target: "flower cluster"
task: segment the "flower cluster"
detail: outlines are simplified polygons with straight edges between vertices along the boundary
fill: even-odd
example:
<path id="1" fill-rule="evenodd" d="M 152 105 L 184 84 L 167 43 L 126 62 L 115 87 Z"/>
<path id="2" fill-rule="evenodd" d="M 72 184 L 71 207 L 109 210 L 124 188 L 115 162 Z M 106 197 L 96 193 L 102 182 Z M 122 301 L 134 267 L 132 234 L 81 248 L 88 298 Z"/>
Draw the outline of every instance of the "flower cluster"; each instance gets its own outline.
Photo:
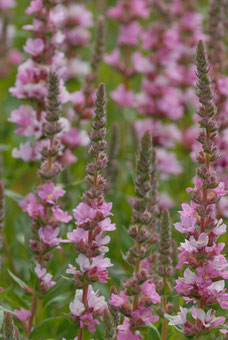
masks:
<path id="1" fill-rule="evenodd" d="M 133 108 L 135 105 L 136 94 L 129 87 L 129 81 L 138 73 L 144 72 L 147 68 L 151 68 L 147 61 L 142 54 L 135 50 L 141 40 L 142 28 L 139 22 L 139 19 L 145 19 L 149 17 L 150 13 L 146 0 L 139 1 L 135 0 L 131 1 L 123 0 L 119 0 L 116 5 L 117 6 L 109 8 L 107 16 L 118 21 L 120 25 L 119 37 L 117 43 L 118 47 L 111 52 L 111 54 L 105 56 L 105 62 L 115 68 L 123 77 L 123 81 L 111 94 L 112 99 L 117 103 L 119 107 L 128 107 Z"/>
<path id="2" fill-rule="evenodd" d="M 14 39 L 15 30 L 12 24 L 11 10 L 15 7 L 15 0 L 0 0 L 0 56 L 0 75 L 2 78 L 8 76 L 11 71 L 12 66 L 20 64 L 24 60 L 21 54 L 17 49 L 11 48 L 13 37 Z"/>
<path id="3" fill-rule="evenodd" d="M 43 147 L 41 152 L 43 158 L 40 169 L 38 172 L 40 178 L 44 183 L 38 186 L 35 193 L 30 193 L 20 204 L 21 208 L 32 218 L 32 235 L 30 241 L 30 247 L 38 263 L 35 269 L 35 272 L 40 282 L 40 288 L 44 291 L 56 283 L 52 280 L 52 276 L 46 272 L 45 263 L 50 258 L 52 249 L 60 244 L 62 240 L 58 235 L 60 230 L 58 225 L 62 222 L 67 223 L 73 218 L 63 211 L 60 207 L 59 199 L 64 196 L 65 190 L 58 188 L 55 184 L 55 178 L 62 169 L 61 165 L 58 160 L 59 153 L 61 148 L 61 143 L 58 137 L 61 127 L 60 119 L 61 111 L 59 96 L 60 92 L 59 87 L 59 77 L 54 73 L 50 73 L 48 85 L 48 98 L 44 125 L 43 126 L 43 133 L 47 138 L 47 142 Z"/>
<path id="4" fill-rule="evenodd" d="M 147 131 L 143 136 L 141 141 L 137 159 L 137 166 L 136 170 L 137 176 L 135 181 L 137 197 L 130 200 L 133 211 L 132 225 L 129 229 L 129 234 L 134 241 L 126 257 L 127 262 L 134 266 L 134 271 L 132 277 L 125 280 L 122 291 L 118 295 L 114 293 L 111 295 L 110 304 L 118 308 L 124 316 L 124 323 L 118 327 L 119 332 L 118 339 L 142 339 L 139 328 L 151 322 L 155 322 L 160 318 L 152 314 L 153 310 L 152 305 L 162 301 L 156 290 L 155 283 L 150 278 L 150 269 L 148 270 L 145 265 L 149 249 L 156 239 L 156 233 L 153 233 L 154 225 L 153 217 L 151 206 L 151 193 L 152 189 L 151 184 L 152 160 L 152 140 L 150 132 Z"/>
<path id="5" fill-rule="evenodd" d="M 30 139 L 24 143 L 21 143 L 19 147 L 13 150 L 13 157 L 20 158 L 27 162 L 29 161 L 40 160 L 41 156 L 40 154 L 43 142 L 43 125 L 45 122 L 45 108 L 46 104 L 45 99 L 47 95 L 48 91 L 47 87 L 49 71 L 61 71 L 64 56 L 58 50 L 64 38 L 64 36 L 59 29 L 61 22 L 61 7 L 56 5 L 56 1 L 44 2 L 41 0 L 32 0 L 26 12 L 29 15 L 33 15 L 33 21 L 31 25 L 24 26 L 24 30 L 29 30 L 33 32 L 33 38 L 28 38 L 24 46 L 24 51 L 29 54 L 29 58 L 24 63 L 19 66 L 15 85 L 10 90 L 11 94 L 20 99 L 25 99 L 31 103 L 22 105 L 17 109 L 12 111 L 9 121 L 18 125 L 17 133 Z M 69 100 L 69 95 L 61 82 L 61 102 L 64 103 Z M 69 125 L 64 118 L 65 130 L 69 129 Z"/>
<path id="6" fill-rule="evenodd" d="M 90 140 L 89 155 L 93 158 L 93 162 L 89 163 L 86 168 L 87 173 L 87 177 L 90 187 L 83 195 L 83 199 L 73 211 L 76 222 L 77 228 L 67 234 L 68 239 L 67 242 L 73 243 L 79 254 L 76 260 L 77 268 L 70 264 L 67 273 L 74 275 L 75 283 L 77 287 L 82 287 L 82 289 L 77 289 L 74 301 L 70 305 L 71 317 L 80 324 L 80 329 L 78 339 L 82 339 L 83 330 L 86 326 L 90 332 L 95 332 L 95 326 L 100 322 L 96 319 L 101 316 L 104 310 L 108 308 L 103 296 L 99 296 L 99 292 L 94 292 L 92 286 L 93 282 L 105 283 L 108 278 L 108 267 L 112 266 L 111 262 L 104 254 L 109 250 L 107 246 L 110 240 L 109 236 L 105 235 L 107 231 L 111 231 L 115 229 L 115 225 L 111 223 L 109 216 L 112 215 L 111 211 L 112 203 L 106 203 L 104 199 L 104 194 L 106 182 L 102 176 L 101 171 L 107 166 L 107 157 L 105 152 L 106 144 L 105 138 L 106 134 L 106 105 L 105 88 L 103 84 L 100 84 L 97 91 L 95 105 L 95 110 L 92 128 L 90 132 Z"/>
<path id="7" fill-rule="evenodd" d="M 194 93 L 192 88 L 195 78 L 193 63 L 194 48 L 195 44 L 202 36 L 201 28 L 202 20 L 202 16 L 195 11 L 195 0 L 189 4 L 178 0 L 173 1 L 168 4 L 162 4 L 156 1 L 151 5 L 159 19 L 151 23 L 148 28 L 142 35 L 142 46 L 145 51 L 150 52 L 149 56 L 146 60 L 149 67 L 143 71 L 145 76 L 142 82 L 141 92 L 137 96 L 137 107 L 142 115 L 153 116 L 151 118 L 135 122 L 136 130 L 141 135 L 146 129 L 150 128 L 152 132 L 154 144 L 158 146 L 157 155 L 161 173 L 167 178 L 172 174 L 179 174 L 182 170 L 176 158 L 176 155 L 168 150 L 171 147 L 181 140 L 181 134 L 175 123 L 167 124 L 167 119 L 174 121 L 180 120 L 183 116 L 184 112 L 188 107 L 190 102 L 195 99 Z M 165 123 L 161 122 L 165 119 Z"/>
<path id="8" fill-rule="evenodd" d="M 199 164 L 195 181 L 195 187 L 186 189 L 192 199 L 190 205 L 186 204 L 182 205 L 183 211 L 180 212 L 181 218 L 181 222 L 175 223 L 175 228 L 182 233 L 187 234 L 185 242 L 181 244 L 180 249 L 178 269 L 187 264 L 188 268 L 184 272 L 184 276 L 180 278 L 176 281 L 176 289 L 178 293 L 183 295 L 186 302 L 193 302 L 192 316 L 195 322 L 189 322 L 186 318 L 187 309 L 182 309 L 180 313 L 175 317 L 171 318 L 170 324 L 177 324 L 183 326 L 183 330 L 186 335 L 193 335 L 200 334 L 212 329 L 225 322 L 225 317 L 215 317 L 215 310 L 207 309 L 215 303 L 219 303 L 222 308 L 228 308 L 228 295 L 225 290 L 225 284 L 224 279 L 228 278 L 227 264 L 226 259 L 221 253 L 225 245 L 217 242 L 218 237 L 226 232 L 226 227 L 221 220 L 217 221 L 215 213 L 215 205 L 224 194 L 228 193 L 224 189 L 224 183 L 218 181 L 216 174 L 211 167 L 211 163 L 219 158 L 219 151 L 215 143 L 215 139 L 218 132 L 218 127 L 216 119 L 216 109 L 213 99 L 213 93 L 211 89 L 211 81 L 208 75 L 209 69 L 209 65 L 205 48 L 203 42 L 199 41 L 197 48 L 197 54 L 196 59 L 198 83 L 197 84 L 197 94 L 199 97 L 200 104 L 199 112 L 201 129 L 197 138 L 201 145 L 201 149 L 197 155 L 197 163 Z"/>
<path id="9" fill-rule="evenodd" d="M 83 47 L 87 46 L 91 37 L 89 30 L 93 25 L 93 16 L 91 12 L 86 8 L 84 4 L 77 4 L 72 0 L 67 2 L 65 6 L 62 6 L 62 13 L 63 17 L 62 26 L 62 31 L 65 37 L 65 38 L 62 44 L 62 47 L 66 56 L 67 66 L 65 70 L 64 78 L 67 79 L 73 78 L 81 76 L 85 76 L 89 73 L 90 69 L 88 62 L 83 61 L 80 55 L 80 51 Z"/>

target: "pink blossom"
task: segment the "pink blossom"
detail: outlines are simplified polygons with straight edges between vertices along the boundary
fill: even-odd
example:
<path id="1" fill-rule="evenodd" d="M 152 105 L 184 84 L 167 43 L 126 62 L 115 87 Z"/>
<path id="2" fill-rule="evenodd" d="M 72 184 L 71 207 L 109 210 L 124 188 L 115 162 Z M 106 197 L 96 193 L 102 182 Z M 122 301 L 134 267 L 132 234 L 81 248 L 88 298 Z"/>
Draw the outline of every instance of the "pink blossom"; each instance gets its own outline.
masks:
<path id="1" fill-rule="evenodd" d="M 31 311 L 27 310 L 23 308 L 20 308 L 20 310 L 15 309 L 14 312 L 17 318 L 18 319 L 23 323 L 25 323 L 27 319 L 31 316 Z"/>
<path id="2" fill-rule="evenodd" d="M 130 340 L 128 339 L 136 340 L 140 340 L 141 338 L 141 336 L 139 335 L 137 335 L 131 331 L 130 330 L 130 323 L 129 318 L 125 317 L 124 320 L 123 324 L 117 327 L 119 331 L 118 332 L 117 340 Z"/>
<path id="3" fill-rule="evenodd" d="M 76 127 L 72 127 L 67 133 L 62 134 L 61 138 L 63 143 L 68 147 L 71 149 L 74 149 L 81 145 L 85 145 L 83 139 L 83 137 L 80 131 Z"/>
<path id="4" fill-rule="evenodd" d="M 161 298 L 156 291 L 155 285 L 154 283 L 150 283 L 150 281 L 145 281 L 141 286 L 142 293 L 146 295 L 153 303 L 159 303 L 161 302 Z"/>
<path id="5" fill-rule="evenodd" d="M 113 215 L 110 213 L 111 207 L 112 209 L 112 204 L 104 202 L 102 206 L 98 207 L 93 201 L 93 207 L 91 207 L 83 202 L 81 202 L 73 211 L 76 222 L 76 223 L 79 227 L 80 225 L 94 223 L 94 220 L 98 214 L 101 214 L 104 218 L 109 215 Z"/>
<path id="6" fill-rule="evenodd" d="M 170 174 L 178 174 L 182 172 L 182 168 L 177 159 L 175 153 L 167 151 L 166 150 L 162 148 L 158 148 L 157 151 L 157 157 L 158 167 L 158 171 L 162 173 L 162 178 L 165 179 L 169 178 Z"/>
<path id="7" fill-rule="evenodd" d="M 223 77 L 219 76 L 221 77 L 217 79 L 217 84 L 219 92 L 224 96 L 227 96 L 228 94 L 228 77 L 222 76 Z"/>
<path id="8" fill-rule="evenodd" d="M 56 199 L 57 200 L 65 194 L 65 190 L 59 189 L 56 188 L 54 183 L 46 183 L 40 186 L 39 185 L 38 191 L 37 193 L 40 198 L 50 204 L 55 204 Z"/>
<path id="9" fill-rule="evenodd" d="M 38 138 L 41 136 L 42 132 L 42 123 L 36 119 L 36 113 L 32 106 L 28 105 L 22 105 L 17 109 L 12 111 L 11 114 L 10 118 L 8 120 L 18 125 L 19 127 L 15 132 L 22 135 L 27 136 L 35 136 L 33 137 Z"/>
<path id="10" fill-rule="evenodd" d="M 190 245 L 199 249 L 203 247 L 206 247 L 208 243 L 208 241 L 209 239 L 207 234 L 205 233 L 203 233 L 199 235 L 198 240 L 195 239 L 194 236 L 191 236 L 189 240 L 190 240 Z"/>
<path id="11" fill-rule="evenodd" d="M 128 107 L 133 108 L 135 105 L 135 93 L 131 90 L 127 90 L 123 84 L 121 84 L 115 89 L 117 90 L 112 91 L 111 94 L 112 99 L 117 103 L 119 107 Z"/>
<path id="12" fill-rule="evenodd" d="M 212 309 L 208 310 L 208 312 L 206 313 L 201 309 L 200 308 L 198 309 L 193 306 L 192 309 L 192 315 L 195 320 L 200 320 L 203 324 L 203 326 L 209 329 L 217 327 L 219 325 L 224 323 L 225 321 L 225 317 L 216 317 L 215 315 L 216 311 L 213 311 L 213 314 L 210 313 L 212 313 Z"/>
<path id="13" fill-rule="evenodd" d="M 108 64 L 115 67 L 119 68 L 121 64 L 121 57 L 120 50 L 118 49 L 114 49 L 116 50 L 113 50 L 111 54 L 107 55 L 104 56 L 104 61 Z"/>
<path id="14" fill-rule="evenodd" d="M 36 218 L 37 217 L 43 217 L 45 213 L 44 208 L 41 204 L 39 204 L 34 194 L 32 193 L 31 193 L 27 195 L 26 199 L 19 202 L 19 206 L 24 210 L 22 211 L 26 211 L 30 217 Z"/>
<path id="15" fill-rule="evenodd" d="M 13 65 L 18 65 L 22 63 L 23 61 L 23 57 L 21 53 L 16 49 L 11 49 L 9 52 L 8 59 L 9 63 Z"/>
<path id="16" fill-rule="evenodd" d="M 90 280 L 96 281 L 100 281 L 102 283 L 107 283 L 106 279 L 108 278 L 108 272 L 106 268 L 112 266 L 112 265 L 109 258 L 104 258 L 104 254 L 102 254 L 98 256 L 91 259 L 87 258 L 84 254 L 79 254 L 78 259 L 77 257 L 76 262 L 80 267 L 81 272 L 84 272 L 88 276 Z"/>
<path id="17" fill-rule="evenodd" d="M 29 38 L 29 40 L 28 38 L 24 47 L 24 51 L 32 55 L 32 56 L 36 56 L 41 55 L 41 54 L 43 51 L 45 46 L 43 40 L 39 38 L 35 39 L 33 39 Z"/>
<path id="18" fill-rule="evenodd" d="M 159 319 L 159 317 L 157 316 L 153 316 L 152 314 L 153 310 L 151 306 L 151 308 L 148 308 L 144 306 L 139 306 L 138 308 L 131 313 L 131 316 L 139 320 L 144 324 L 149 324 L 147 323 L 153 322 L 153 323 L 158 321 Z"/>
<path id="19" fill-rule="evenodd" d="M 95 326 L 100 324 L 99 321 L 93 318 L 93 314 L 91 313 L 87 313 L 89 314 L 82 315 L 80 318 L 80 326 L 81 328 L 87 326 L 88 330 L 90 333 L 94 333 L 96 330 Z"/>
<path id="20" fill-rule="evenodd" d="M 30 5 L 26 11 L 26 13 L 30 15 L 37 12 L 41 11 L 43 7 L 43 3 L 42 0 L 32 0 L 30 4 Z"/>
<path id="21" fill-rule="evenodd" d="M 138 43 L 141 31 L 141 27 L 139 23 L 135 21 L 134 21 L 127 25 L 123 25 L 120 27 L 120 31 L 119 35 L 118 42 L 119 45 L 123 45 L 136 46 Z"/>
<path id="22" fill-rule="evenodd" d="M 14 7 L 15 5 L 15 0 L 0 0 L 0 9 L 3 10 L 7 10 Z"/>
<path id="23" fill-rule="evenodd" d="M 90 285 L 88 289 L 87 299 L 88 305 L 88 307 L 87 305 L 88 311 L 82 302 L 82 299 L 83 291 L 78 289 L 76 292 L 74 301 L 70 303 L 70 307 L 71 313 L 77 317 L 78 317 L 80 323 L 80 327 L 88 327 L 89 332 L 95 332 L 95 325 L 100 323 L 99 322 L 98 320 L 94 319 L 94 312 L 97 315 L 101 314 L 107 307 L 107 304 L 103 296 L 99 296 L 98 292 L 94 292 L 91 285 Z"/>
<path id="24" fill-rule="evenodd" d="M 187 204 L 182 204 L 182 207 L 183 211 L 179 211 L 179 212 L 181 216 L 181 222 L 178 222 L 174 224 L 175 229 L 181 232 L 182 233 L 193 233 L 195 230 L 196 219 L 194 211 L 194 206 L 190 206 Z"/>
<path id="25" fill-rule="evenodd" d="M 61 238 L 57 238 L 57 237 L 59 233 L 59 228 L 53 228 L 49 225 L 48 225 L 44 227 L 39 229 L 39 236 L 42 242 L 43 242 L 47 245 L 52 247 L 57 245 L 61 242 Z"/>
<path id="26" fill-rule="evenodd" d="M 153 65 L 152 65 L 148 59 L 143 56 L 140 52 L 134 52 L 132 56 L 132 61 L 134 68 L 135 71 L 139 73 L 145 73 L 152 72 L 154 69 Z"/>
<path id="27" fill-rule="evenodd" d="M 130 296 L 126 295 L 125 291 L 121 291 L 118 295 L 112 293 L 111 296 L 110 300 L 109 301 L 110 304 L 116 307 L 119 307 L 127 303 L 128 303 L 129 299 L 129 297 Z"/>
<path id="28" fill-rule="evenodd" d="M 65 223 L 69 223 L 72 219 L 72 216 L 69 215 L 67 211 L 65 212 L 62 210 L 57 206 L 58 207 L 53 207 L 52 209 L 54 218 L 58 221 L 61 222 Z"/>
<path id="29" fill-rule="evenodd" d="M 56 282 L 54 281 L 52 281 L 52 275 L 48 273 L 47 272 L 46 268 L 42 268 L 40 264 L 38 263 L 34 269 L 37 276 L 39 278 L 41 287 L 45 290 L 46 290 L 56 284 Z"/>
<path id="30" fill-rule="evenodd" d="M 115 7 L 111 7 L 108 11 L 108 15 L 110 18 L 117 19 L 124 22 L 125 21 L 131 21 L 132 19 L 143 18 L 147 18 L 149 15 L 149 8 L 148 10 L 146 1 L 142 0 L 140 2 L 137 0 L 133 0 L 126 5 L 127 4 L 123 1 L 119 1 Z"/>
<path id="31" fill-rule="evenodd" d="M 19 148 L 15 148 L 13 149 L 12 156 L 15 158 L 19 158 L 25 161 L 26 162 L 30 161 L 34 158 L 33 155 L 33 150 L 31 146 L 29 141 L 25 142 L 27 143 L 20 143 L 20 144 Z"/>
<path id="32" fill-rule="evenodd" d="M 187 312 L 188 310 L 186 308 L 180 307 L 180 312 L 175 316 L 167 315 L 167 317 L 169 321 L 169 325 L 185 325 L 186 321 L 187 321 L 186 316 L 187 316 Z"/>

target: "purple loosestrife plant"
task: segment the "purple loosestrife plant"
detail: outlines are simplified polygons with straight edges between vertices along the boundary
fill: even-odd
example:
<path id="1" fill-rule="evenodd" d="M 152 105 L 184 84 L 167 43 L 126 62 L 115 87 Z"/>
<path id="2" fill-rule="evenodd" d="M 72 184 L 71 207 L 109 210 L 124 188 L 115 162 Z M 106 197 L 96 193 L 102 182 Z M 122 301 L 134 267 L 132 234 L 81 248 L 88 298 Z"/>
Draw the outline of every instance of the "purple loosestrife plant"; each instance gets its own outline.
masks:
<path id="1" fill-rule="evenodd" d="M 88 45 L 90 40 L 91 36 L 89 29 L 93 26 L 93 14 L 88 10 L 84 4 L 74 3 L 76 2 L 72 0 L 64 1 L 63 13 L 64 17 L 62 24 L 62 31 L 65 36 L 65 38 L 62 43 L 62 47 L 66 56 L 66 61 L 67 65 L 64 76 L 65 80 L 78 78 L 80 76 L 85 76 L 90 72 L 90 67 L 88 63 L 82 59 L 82 49 Z"/>
<path id="2" fill-rule="evenodd" d="M 117 103 L 119 107 L 128 107 L 132 108 L 135 107 L 136 95 L 134 91 L 131 88 L 130 82 L 133 77 L 142 72 L 148 65 L 148 64 L 142 54 L 136 50 L 139 45 L 142 32 L 142 27 L 139 22 L 140 19 L 148 18 L 150 13 L 149 9 L 145 0 L 140 1 L 136 0 L 129 1 L 127 0 L 119 0 L 115 7 L 110 8 L 107 13 L 108 17 L 117 21 L 120 25 L 120 29 L 117 44 L 117 48 L 112 51 L 111 54 L 105 56 L 105 61 L 119 72 L 123 78 L 122 82 L 111 94 L 113 100 Z"/>
<path id="3" fill-rule="evenodd" d="M 38 186 L 35 193 L 30 193 L 25 200 L 20 202 L 20 205 L 23 209 L 31 217 L 33 230 L 30 242 L 30 248 L 33 252 L 34 256 L 37 261 L 37 265 L 35 269 L 36 274 L 40 280 L 41 290 L 44 291 L 56 283 L 51 280 L 51 275 L 46 273 L 45 264 L 50 258 L 53 247 L 59 246 L 61 240 L 58 236 L 60 230 L 59 223 L 67 223 L 73 218 L 61 209 L 59 200 L 66 192 L 55 185 L 55 179 L 57 175 L 63 169 L 58 159 L 61 147 L 61 142 L 58 136 L 62 129 L 60 121 L 61 113 L 61 104 L 59 98 L 60 90 L 59 79 L 56 73 L 50 72 L 49 76 L 48 87 L 47 105 L 46 110 L 45 121 L 43 127 L 43 132 L 47 139 L 41 151 L 42 155 L 42 159 L 41 166 L 38 172 L 41 182 Z"/>
<path id="4" fill-rule="evenodd" d="M 100 295 L 98 291 L 93 290 L 92 284 L 96 282 L 105 283 L 108 278 L 108 267 L 112 266 L 109 258 L 104 255 L 109 251 L 107 245 L 110 240 L 109 236 L 105 235 L 107 231 L 111 231 L 115 229 L 115 225 L 111 223 L 110 219 L 112 204 L 105 201 L 104 196 L 106 181 L 102 176 L 102 172 L 107 165 L 107 156 L 105 152 L 106 144 L 106 96 L 104 84 L 100 84 L 97 90 L 92 127 L 89 135 L 91 143 L 88 151 L 93 160 L 87 165 L 86 170 L 87 174 L 86 178 L 89 184 L 89 188 L 83 195 L 82 200 L 74 210 L 74 217 L 76 221 L 77 228 L 67 234 L 68 241 L 74 244 L 79 254 L 76 260 L 77 268 L 70 264 L 67 273 L 74 275 L 76 290 L 74 301 L 70 303 L 70 310 L 72 319 L 79 324 L 80 328 L 78 335 L 78 340 L 83 340 L 84 328 L 88 328 L 89 332 L 94 333 L 99 322 L 98 319 L 102 317 L 103 313 L 107 308 L 107 304 L 104 297 Z"/>
<path id="5" fill-rule="evenodd" d="M 99 68 L 102 61 L 104 52 L 104 48 L 105 24 L 104 17 L 100 16 L 98 20 L 97 26 L 96 37 L 94 46 L 94 50 L 91 58 L 90 65 L 90 71 L 85 77 L 84 86 L 83 84 L 82 89 L 71 94 L 71 100 L 73 101 L 76 114 L 76 120 L 79 124 L 81 119 L 87 119 L 91 117 L 93 111 L 95 92 L 95 88 L 98 76 Z"/>
<path id="6" fill-rule="evenodd" d="M 20 105 L 18 109 L 12 111 L 9 120 L 18 126 L 16 133 L 29 139 L 25 143 L 21 143 L 19 148 L 13 148 L 13 157 L 22 159 L 26 162 L 33 161 L 40 161 L 41 157 L 41 150 L 43 147 L 44 138 L 43 131 L 43 125 L 45 122 L 45 115 L 46 99 L 48 91 L 47 85 L 48 83 L 48 75 L 50 70 L 56 71 L 60 72 L 64 60 L 63 53 L 58 51 L 64 37 L 59 28 L 61 23 L 61 7 L 57 6 L 55 0 L 48 1 L 36 0 L 32 0 L 25 13 L 33 16 L 33 21 L 31 25 L 23 26 L 24 30 L 29 30 L 33 32 L 33 38 L 28 38 L 24 46 L 24 51 L 30 56 L 24 63 L 19 66 L 17 74 L 17 78 L 14 87 L 10 88 L 11 94 L 17 98 L 27 100 L 26 104 Z M 69 99 L 69 94 L 61 81 L 61 102 L 66 103 Z M 66 119 L 62 119 L 66 129 L 69 124 Z"/>
<path id="7" fill-rule="evenodd" d="M 60 91 L 59 79 L 56 73 L 50 72 L 48 83 L 48 91 L 46 112 L 45 119 L 43 126 L 43 133 L 47 138 L 46 142 L 43 146 L 42 153 L 42 160 L 40 169 L 38 173 L 40 179 L 40 183 L 34 193 L 30 193 L 25 199 L 19 203 L 23 210 L 27 212 L 31 219 L 32 229 L 29 244 L 36 265 L 34 270 L 39 282 L 38 288 L 34 291 L 25 286 L 25 292 L 32 294 L 33 299 L 30 311 L 23 308 L 19 310 L 15 310 L 16 316 L 21 322 L 26 332 L 28 338 L 32 329 L 34 316 L 35 316 L 39 295 L 45 292 L 55 284 L 50 273 L 46 269 L 47 263 L 51 256 L 53 248 L 57 247 L 60 248 L 60 242 L 63 240 L 59 237 L 60 227 L 60 223 L 67 223 L 73 218 L 60 208 L 59 200 L 66 192 L 55 185 L 55 179 L 57 175 L 62 169 L 61 165 L 58 160 L 61 147 L 61 143 L 58 136 L 61 130 L 60 115 L 61 117 L 61 105 L 59 97 Z"/>
<path id="8" fill-rule="evenodd" d="M 209 65 L 206 50 L 203 42 L 200 40 L 197 46 L 196 61 L 198 82 L 197 83 L 197 93 L 200 103 L 198 114 L 200 115 L 200 131 L 197 139 L 201 144 L 201 149 L 197 155 L 197 163 L 199 164 L 195 180 L 195 187 L 186 189 L 191 197 L 191 203 L 182 205 L 183 210 L 180 211 L 181 221 L 175 224 L 175 228 L 182 233 L 186 234 L 186 239 L 178 249 L 180 250 L 178 268 L 181 268 L 184 264 L 188 267 L 184 272 L 184 276 L 177 279 L 175 288 L 179 294 L 183 295 L 187 305 L 185 308 L 180 307 L 180 311 L 177 316 L 168 316 L 170 325 L 176 325 L 180 331 L 189 336 L 197 336 L 202 334 L 206 334 L 217 327 L 222 328 L 225 321 L 225 316 L 216 316 L 216 311 L 212 307 L 215 303 L 219 304 L 221 308 L 228 309 L 228 295 L 225 289 L 225 283 L 224 279 L 228 278 L 227 264 L 226 258 L 220 253 L 226 244 L 217 242 L 218 237 L 226 232 L 226 227 L 221 219 L 217 221 L 216 216 L 215 205 L 221 197 L 226 194 L 223 183 L 218 180 L 216 174 L 212 169 L 211 164 L 219 158 L 219 151 L 215 143 L 218 131 L 217 116 L 217 111 L 213 99 L 214 95 L 211 86 L 211 80 L 209 76 Z M 188 303 L 193 303 L 192 310 L 192 319 L 186 318 L 189 310 Z"/>
<path id="9" fill-rule="evenodd" d="M 167 298 L 171 290 L 170 287 L 169 281 L 173 273 L 173 265 L 171 256 L 172 252 L 172 239 L 171 230 L 170 215 L 168 209 L 163 209 L 160 224 L 160 229 L 159 250 L 158 248 L 159 257 L 158 261 L 159 265 L 157 269 L 163 281 L 157 283 L 162 300 L 162 304 L 161 309 L 163 316 L 166 313 L 171 311 L 172 306 L 170 303 L 168 304 Z M 167 321 L 165 316 L 162 321 L 162 340 L 166 340 L 168 334 L 167 325 Z"/>
<path id="10" fill-rule="evenodd" d="M 129 229 L 129 234 L 134 242 L 126 256 L 127 262 L 132 265 L 134 269 L 131 277 L 125 280 L 123 284 L 123 289 L 119 294 L 113 293 L 111 295 L 110 304 L 119 308 L 120 312 L 124 315 L 124 321 L 122 325 L 118 326 L 118 339 L 141 339 L 140 327 L 147 325 L 151 322 L 155 322 L 160 318 L 153 315 L 152 305 L 161 302 L 161 297 L 157 294 L 155 284 L 151 279 L 151 275 L 145 263 L 151 246 L 151 240 L 154 236 L 151 226 L 154 217 L 151 211 L 151 172 L 153 152 L 152 149 L 152 137 L 148 130 L 143 136 L 140 144 L 137 158 L 135 186 L 137 196 L 131 199 L 130 204 L 133 210 L 132 224 Z"/>

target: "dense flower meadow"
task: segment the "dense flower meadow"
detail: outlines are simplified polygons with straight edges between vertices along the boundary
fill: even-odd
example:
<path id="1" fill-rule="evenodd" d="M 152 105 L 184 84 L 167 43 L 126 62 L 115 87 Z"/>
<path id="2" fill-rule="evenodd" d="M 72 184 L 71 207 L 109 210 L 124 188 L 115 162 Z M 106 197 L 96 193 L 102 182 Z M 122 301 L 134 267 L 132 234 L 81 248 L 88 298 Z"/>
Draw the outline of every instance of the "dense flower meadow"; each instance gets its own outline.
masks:
<path id="1" fill-rule="evenodd" d="M 228 99 L 228 0 L 0 0 L 0 107 L 1 111 L 0 174 L 0 340 L 182 340 L 186 339 L 205 340 L 228 339 L 228 275 L 226 222 L 228 218 Z"/>

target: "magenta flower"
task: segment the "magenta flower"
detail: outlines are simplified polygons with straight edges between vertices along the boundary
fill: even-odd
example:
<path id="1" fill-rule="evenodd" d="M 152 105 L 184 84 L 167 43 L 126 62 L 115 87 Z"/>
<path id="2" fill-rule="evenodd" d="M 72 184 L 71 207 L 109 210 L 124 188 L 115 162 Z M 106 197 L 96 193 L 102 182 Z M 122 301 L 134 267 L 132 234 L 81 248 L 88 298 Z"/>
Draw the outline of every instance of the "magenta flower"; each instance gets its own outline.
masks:
<path id="1" fill-rule="evenodd" d="M 56 199 L 57 200 L 65 194 L 65 190 L 59 189 L 56 188 L 54 183 L 45 183 L 45 184 L 40 186 L 37 193 L 40 198 L 46 202 L 52 205 L 55 204 Z"/>
<path id="2" fill-rule="evenodd" d="M 59 228 L 56 228 L 54 229 L 50 226 L 48 225 L 40 229 L 38 233 L 41 240 L 43 242 L 47 245 L 52 247 L 57 245 L 61 242 L 61 238 L 57 238 L 57 237 L 59 233 Z"/>
<path id="3" fill-rule="evenodd" d="M 33 39 L 29 38 L 26 42 L 26 43 L 24 47 L 24 51 L 35 57 L 41 55 L 41 54 L 43 51 L 45 46 L 43 40 L 39 38 L 35 39 Z"/>
<path id="4" fill-rule="evenodd" d="M 127 90 L 124 85 L 120 84 L 115 90 L 111 92 L 111 96 L 117 103 L 119 107 L 129 107 L 133 108 L 135 105 L 135 99 L 136 101 L 135 93 L 131 90 Z"/>
<path id="5" fill-rule="evenodd" d="M 54 281 L 52 281 L 52 275 L 48 273 L 47 272 L 46 268 L 42 268 L 40 264 L 38 263 L 35 268 L 35 270 L 34 270 L 37 276 L 40 281 L 40 286 L 41 286 L 43 291 L 45 291 L 49 288 L 55 285 L 57 283 Z"/>
<path id="6" fill-rule="evenodd" d="M 20 308 L 20 310 L 15 309 L 14 312 L 17 318 L 18 319 L 23 323 L 25 323 L 27 320 L 31 315 L 31 311 L 27 310 L 23 308 Z"/>

